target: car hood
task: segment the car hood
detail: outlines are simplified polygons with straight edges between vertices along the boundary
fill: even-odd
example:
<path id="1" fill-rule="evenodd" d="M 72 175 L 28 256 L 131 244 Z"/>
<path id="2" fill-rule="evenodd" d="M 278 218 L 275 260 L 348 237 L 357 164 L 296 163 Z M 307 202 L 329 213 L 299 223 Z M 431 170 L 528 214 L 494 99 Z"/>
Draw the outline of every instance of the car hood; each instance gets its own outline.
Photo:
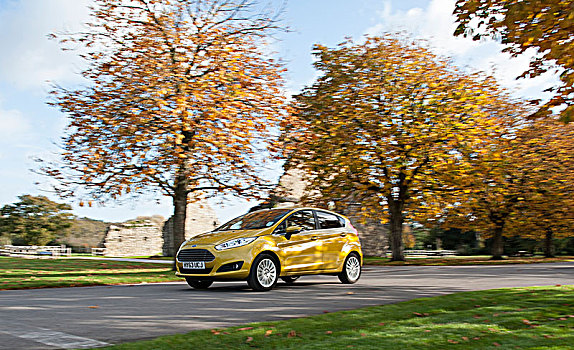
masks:
<path id="1" fill-rule="evenodd" d="M 188 240 L 188 245 L 216 245 L 233 239 L 251 237 L 259 236 L 263 234 L 267 229 L 255 229 L 253 230 L 238 230 L 216 231 L 204 233 L 193 237 Z"/>

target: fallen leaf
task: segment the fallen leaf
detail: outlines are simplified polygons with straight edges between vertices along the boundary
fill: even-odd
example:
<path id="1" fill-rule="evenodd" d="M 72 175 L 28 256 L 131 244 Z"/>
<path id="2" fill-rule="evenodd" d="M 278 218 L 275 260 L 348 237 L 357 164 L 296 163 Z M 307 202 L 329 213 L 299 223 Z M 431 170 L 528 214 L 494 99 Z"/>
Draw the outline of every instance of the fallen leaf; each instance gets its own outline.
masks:
<path id="1" fill-rule="evenodd" d="M 563 321 L 568 319 L 565 317 L 561 317 L 560 316 L 559 320 Z"/>
<path id="2" fill-rule="evenodd" d="M 382 326 L 386 324 L 384 322 L 380 322 L 380 323 L 378 324 Z"/>
<path id="3" fill-rule="evenodd" d="M 265 333 L 265 337 L 267 337 L 271 335 L 273 331 L 274 330 L 267 330 Z"/>
<path id="4" fill-rule="evenodd" d="M 493 342 L 493 345 L 497 347 L 501 346 L 499 343 L 495 342 Z"/>
<path id="5" fill-rule="evenodd" d="M 288 337 L 289 338 L 297 336 L 297 333 L 293 330 L 291 330 L 288 334 L 287 338 Z"/>
<path id="6" fill-rule="evenodd" d="M 431 330 L 424 330 L 424 332 L 431 332 Z"/>
<path id="7" fill-rule="evenodd" d="M 245 327 L 237 329 L 237 331 L 241 331 L 250 330 L 254 328 L 252 327 Z"/>
<path id="8" fill-rule="evenodd" d="M 527 325 L 531 325 L 531 321 L 530 321 L 526 319 L 522 319 L 522 323 L 526 324 Z"/>
<path id="9" fill-rule="evenodd" d="M 473 340 L 478 340 L 481 338 L 479 337 L 474 337 Z"/>
<path id="10" fill-rule="evenodd" d="M 347 295 L 352 295 L 356 293 L 353 292 L 347 292 Z"/>
<path id="11" fill-rule="evenodd" d="M 330 331 L 326 331 L 325 334 L 331 334 L 334 332 Z"/>
<path id="12" fill-rule="evenodd" d="M 368 335 L 365 333 L 361 333 L 361 337 L 362 336 L 364 337 Z"/>
<path id="13" fill-rule="evenodd" d="M 552 338 L 552 336 L 550 335 L 543 335 L 543 337 L 549 339 L 547 338 Z"/>
<path id="14" fill-rule="evenodd" d="M 554 286 L 560 287 L 561 285 L 562 284 L 557 284 Z"/>
<path id="15" fill-rule="evenodd" d="M 253 341 L 253 337 L 247 337 L 246 342 L 250 342 Z"/>
<path id="16" fill-rule="evenodd" d="M 215 335 L 221 334 L 220 333 L 220 332 L 214 329 L 211 329 L 211 333 Z"/>
<path id="17" fill-rule="evenodd" d="M 478 319 L 479 319 L 483 316 L 479 315 L 474 315 L 473 318 Z"/>
<path id="18" fill-rule="evenodd" d="M 477 308 L 481 307 L 481 305 L 474 305 L 475 308 Z"/>
<path id="19" fill-rule="evenodd" d="M 448 342 L 453 344 L 457 344 L 460 342 L 450 339 L 448 339 Z"/>
<path id="20" fill-rule="evenodd" d="M 325 310 L 324 309 L 323 313 L 329 313 L 329 311 Z"/>
<path id="21" fill-rule="evenodd" d="M 465 336 L 464 336 L 460 339 L 467 341 L 469 340 L 469 338 Z"/>
<path id="22" fill-rule="evenodd" d="M 93 306 L 88 306 L 88 308 L 95 309 L 99 308 L 99 306 L 95 305 Z"/>
<path id="23" fill-rule="evenodd" d="M 497 330 L 493 328 L 488 328 L 489 331 L 493 332 L 497 332 Z"/>

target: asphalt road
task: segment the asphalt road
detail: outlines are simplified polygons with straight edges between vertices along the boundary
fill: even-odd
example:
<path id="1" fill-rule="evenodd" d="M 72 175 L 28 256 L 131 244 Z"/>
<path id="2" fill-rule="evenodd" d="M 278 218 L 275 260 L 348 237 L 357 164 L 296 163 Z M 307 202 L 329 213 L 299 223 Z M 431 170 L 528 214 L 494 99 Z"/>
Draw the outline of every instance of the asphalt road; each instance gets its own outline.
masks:
<path id="1" fill-rule="evenodd" d="M 426 297 L 463 291 L 510 287 L 564 284 L 574 284 L 574 262 L 549 264 L 443 267 L 366 267 L 359 282 L 354 285 L 341 285 L 335 276 L 303 276 L 293 287 L 280 282 L 274 290 L 264 293 L 251 292 L 243 282 L 216 283 L 207 291 L 193 290 L 182 282 L 138 285 L 0 291 L 0 349 L 31 349 L 88 348 L 156 337 L 162 335 L 187 332 L 192 330 L 237 325 L 257 321 L 278 320 L 375 305 L 394 303 L 420 297 Z"/>

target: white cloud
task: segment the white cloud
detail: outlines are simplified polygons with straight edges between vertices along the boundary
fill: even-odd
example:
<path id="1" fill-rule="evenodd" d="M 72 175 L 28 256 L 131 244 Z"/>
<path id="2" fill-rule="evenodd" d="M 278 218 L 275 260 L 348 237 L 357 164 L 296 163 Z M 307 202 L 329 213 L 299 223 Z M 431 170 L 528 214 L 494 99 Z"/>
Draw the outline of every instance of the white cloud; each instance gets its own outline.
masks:
<path id="1" fill-rule="evenodd" d="M 4 3 L 0 10 L 0 52 L 0 79 L 20 89 L 35 89 L 46 87 L 46 81 L 74 81 L 78 79 L 77 73 L 80 62 L 75 54 L 61 51 L 56 41 L 47 39 L 47 35 L 54 32 L 65 30 L 77 30 L 82 23 L 86 21 L 88 12 L 87 5 L 90 0 L 20 0 L 22 1 Z"/>
<path id="2" fill-rule="evenodd" d="M 557 82 L 555 75 L 549 74 L 533 79 L 521 79 L 517 81 L 515 78 L 528 68 L 532 52 L 512 59 L 509 54 L 500 52 L 504 47 L 499 43 L 492 40 L 480 41 L 474 41 L 470 38 L 454 37 L 453 33 L 456 28 L 455 18 L 452 14 L 455 6 L 455 0 L 432 0 L 425 9 L 416 7 L 405 11 L 393 10 L 390 2 L 385 3 L 383 9 L 379 14 L 381 22 L 365 31 L 366 35 L 375 35 L 388 32 L 406 31 L 415 37 L 427 40 L 434 51 L 441 55 L 452 57 L 459 66 L 469 67 L 473 72 L 477 70 L 486 72 L 495 76 L 501 85 L 513 91 L 516 96 L 528 98 L 546 98 L 550 95 L 541 91 Z"/>

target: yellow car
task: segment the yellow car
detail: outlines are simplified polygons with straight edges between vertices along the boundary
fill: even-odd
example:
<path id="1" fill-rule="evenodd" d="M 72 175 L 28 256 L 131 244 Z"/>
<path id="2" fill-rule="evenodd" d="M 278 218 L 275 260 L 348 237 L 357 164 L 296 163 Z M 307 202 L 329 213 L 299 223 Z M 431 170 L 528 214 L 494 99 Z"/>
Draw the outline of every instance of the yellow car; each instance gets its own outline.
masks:
<path id="1" fill-rule="evenodd" d="M 213 231 L 196 236 L 184 242 L 179 249 L 176 256 L 176 275 L 184 277 L 190 286 L 197 289 L 206 289 L 215 281 L 246 280 L 251 288 L 257 291 L 266 291 L 272 289 L 280 278 L 289 285 L 302 275 L 322 274 L 337 275 L 342 283 L 355 283 L 360 277 L 363 256 L 357 231 L 346 217 L 326 210 L 311 208 L 274 208 L 249 213 L 232 220 Z"/>

